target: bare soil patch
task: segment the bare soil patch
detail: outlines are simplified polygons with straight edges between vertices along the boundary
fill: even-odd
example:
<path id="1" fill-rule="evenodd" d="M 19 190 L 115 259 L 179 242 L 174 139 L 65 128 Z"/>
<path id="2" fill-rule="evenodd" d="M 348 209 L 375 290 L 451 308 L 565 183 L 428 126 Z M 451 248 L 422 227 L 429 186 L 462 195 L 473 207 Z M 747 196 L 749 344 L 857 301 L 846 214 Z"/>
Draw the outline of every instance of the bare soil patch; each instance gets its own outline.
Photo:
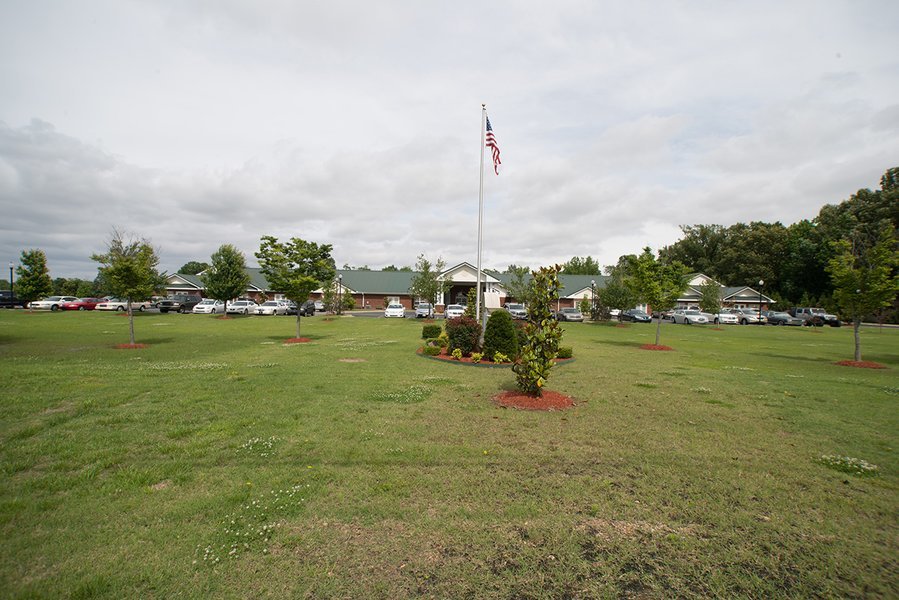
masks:
<path id="1" fill-rule="evenodd" d="M 535 396 L 523 393 L 517 390 L 505 391 L 493 396 L 493 400 L 500 406 L 525 410 L 540 410 L 545 411 L 562 410 L 575 406 L 573 399 L 566 395 L 550 390 L 544 390 L 541 396 Z"/>
<path id="2" fill-rule="evenodd" d="M 303 337 L 300 337 L 296 338 L 291 338 L 287 339 L 284 343 L 288 344 L 303 343 L 307 343 L 313 341 L 309 338 Z"/>
<path id="3" fill-rule="evenodd" d="M 134 344 L 119 344 L 115 346 L 115 349 L 143 349 L 148 347 L 148 344 L 136 343 Z"/>
<path id="4" fill-rule="evenodd" d="M 640 345 L 640 349 L 646 350 L 659 351 L 673 351 L 673 348 L 663 345 L 648 344 Z"/>
<path id="5" fill-rule="evenodd" d="M 885 365 L 878 363 L 870 361 L 863 361 L 846 360 L 840 361 L 834 364 L 841 366 L 845 366 L 857 368 L 884 369 L 888 368 Z"/>

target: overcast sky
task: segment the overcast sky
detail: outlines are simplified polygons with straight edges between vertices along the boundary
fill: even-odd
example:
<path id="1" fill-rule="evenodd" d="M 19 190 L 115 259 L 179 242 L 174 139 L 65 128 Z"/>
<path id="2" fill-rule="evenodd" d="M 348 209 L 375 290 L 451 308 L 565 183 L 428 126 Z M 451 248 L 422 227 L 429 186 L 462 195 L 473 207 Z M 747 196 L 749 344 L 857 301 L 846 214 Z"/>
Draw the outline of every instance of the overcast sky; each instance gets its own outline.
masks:
<path id="1" fill-rule="evenodd" d="M 103 250 L 114 226 L 148 239 L 159 249 L 163 268 L 171 273 L 190 260 L 206 260 L 224 242 L 240 248 L 251 266 L 262 235 L 330 242 L 337 265 L 413 265 L 419 253 L 451 263 L 476 260 L 481 106 L 485 102 L 504 161 L 498 177 L 486 166 L 483 264 L 500 270 L 513 263 L 535 267 L 590 254 L 606 265 L 647 245 L 657 249 L 679 239 L 681 224 L 780 221 L 785 224 L 815 216 L 822 205 L 840 202 L 860 188 L 878 188 L 880 174 L 899 163 L 899 1 L 738 2 L 466 1 L 444 2 L 264 0 L 146 0 L 0 1 L 0 264 L 17 261 L 23 248 L 43 248 L 53 277 L 95 277 L 91 254 Z"/>

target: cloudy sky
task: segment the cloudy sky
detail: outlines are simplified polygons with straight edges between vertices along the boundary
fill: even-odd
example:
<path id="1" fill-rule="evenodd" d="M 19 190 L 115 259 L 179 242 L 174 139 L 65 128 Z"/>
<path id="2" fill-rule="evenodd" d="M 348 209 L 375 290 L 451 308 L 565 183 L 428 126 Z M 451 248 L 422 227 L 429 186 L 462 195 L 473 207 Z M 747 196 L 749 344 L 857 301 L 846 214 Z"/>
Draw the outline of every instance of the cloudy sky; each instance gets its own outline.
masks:
<path id="1" fill-rule="evenodd" d="M 501 175 L 485 172 L 484 265 L 501 269 L 512 263 L 538 266 L 589 254 L 608 265 L 624 254 L 675 242 L 682 224 L 797 220 L 814 217 L 823 204 L 840 202 L 861 187 L 877 188 L 883 171 L 899 164 L 899 2 L 875 1 L 746 2 L 462 1 L 449 2 L 306 0 L 0 0 L 0 264 L 17 260 L 23 248 L 44 248 L 53 277 L 95 277 L 91 254 L 102 250 L 114 226 L 149 239 L 160 251 L 162 267 L 171 273 L 188 260 L 206 260 L 224 242 L 239 247 L 253 266 L 260 236 L 295 237 L 332 244 L 337 265 L 412 265 L 420 253 L 452 263 L 476 260 L 481 106 L 485 102 L 502 152 Z"/>

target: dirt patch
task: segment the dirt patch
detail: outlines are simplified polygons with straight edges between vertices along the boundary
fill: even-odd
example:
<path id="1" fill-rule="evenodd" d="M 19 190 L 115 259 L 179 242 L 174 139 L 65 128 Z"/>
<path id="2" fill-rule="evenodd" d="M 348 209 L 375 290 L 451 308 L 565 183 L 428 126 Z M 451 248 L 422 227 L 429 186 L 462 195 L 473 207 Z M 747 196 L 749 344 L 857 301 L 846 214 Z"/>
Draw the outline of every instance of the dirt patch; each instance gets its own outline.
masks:
<path id="1" fill-rule="evenodd" d="M 342 358 L 337 360 L 339 361 L 337 362 L 348 363 L 360 363 L 367 362 L 366 359 L 356 358 Z"/>
<path id="2" fill-rule="evenodd" d="M 576 530 L 604 539 L 622 538 L 629 539 L 634 539 L 646 537 L 653 537 L 671 534 L 690 535 L 697 535 L 697 526 L 689 525 L 684 527 L 670 526 L 663 523 L 656 523 L 640 521 L 609 520 L 596 518 L 590 519 L 575 527 Z"/>
<path id="3" fill-rule="evenodd" d="M 673 351 L 673 348 L 666 346 L 662 345 L 648 344 L 640 345 L 640 349 L 646 350 L 657 351 Z"/>
<path id="4" fill-rule="evenodd" d="M 143 349 L 148 347 L 148 344 L 137 343 L 135 344 L 119 344 L 115 346 L 115 349 Z"/>
<path id="5" fill-rule="evenodd" d="M 42 413 L 46 415 L 59 413 L 66 412 L 72 409 L 75 406 L 70 402 L 65 402 L 58 406 L 45 409 Z"/>
<path id="6" fill-rule="evenodd" d="M 313 341 L 309 338 L 304 337 L 300 337 L 298 338 L 290 338 L 284 341 L 285 345 L 286 344 L 307 343 Z"/>
<path id="7" fill-rule="evenodd" d="M 523 393 L 517 390 L 505 391 L 492 397 L 494 401 L 501 406 L 526 410 L 541 410 L 545 411 L 562 410 L 575 406 L 573 399 L 563 394 L 549 390 L 544 390 L 541 396 L 535 396 Z"/>
<path id="8" fill-rule="evenodd" d="M 152 490 L 157 491 L 165 489 L 172 485 L 172 480 L 164 480 L 150 486 Z"/>
<path id="9" fill-rule="evenodd" d="M 883 369 L 887 368 L 885 365 L 878 363 L 870 361 L 863 361 L 846 360 L 842 361 L 835 362 L 836 365 L 843 366 L 858 368 Z"/>
<path id="10" fill-rule="evenodd" d="M 721 327 L 716 326 L 716 327 L 709 328 L 711 329 L 709 330 L 716 331 L 723 331 L 725 330 Z"/>

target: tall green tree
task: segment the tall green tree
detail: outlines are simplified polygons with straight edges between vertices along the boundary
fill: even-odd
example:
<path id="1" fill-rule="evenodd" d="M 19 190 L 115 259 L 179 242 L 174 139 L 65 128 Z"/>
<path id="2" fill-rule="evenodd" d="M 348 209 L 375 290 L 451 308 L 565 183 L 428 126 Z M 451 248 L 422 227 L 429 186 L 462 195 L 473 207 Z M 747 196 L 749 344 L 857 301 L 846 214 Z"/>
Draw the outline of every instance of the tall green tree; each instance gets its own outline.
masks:
<path id="1" fill-rule="evenodd" d="M 429 303 L 437 303 L 439 297 L 441 302 L 443 295 L 449 288 L 450 282 L 438 278 L 446 266 L 444 260 L 440 257 L 432 264 L 424 254 L 420 254 L 415 265 L 415 272 L 411 279 L 409 291 L 413 298 L 419 298 Z"/>
<path id="2" fill-rule="evenodd" d="M 890 306 L 899 294 L 899 276 L 896 271 L 899 266 L 899 252 L 894 227 L 887 222 L 876 240 L 872 245 L 867 232 L 862 232 L 853 239 L 844 239 L 834 243 L 835 256 L 830 260 L 828 267 L 834 286 L 834 297 L 842 313 L 851 317 L 853 321 L 855 348 L 854 357 L 855 361 L 861 361 L 860 325 L 862 318 L 883 307 Z"/>
<path id="3" fill-rule="evenodd" d="M 189 261 L 182 266 L 178 271 L 178 273 L 194 275 L 198 274 L 204 271 L 210 267 L 210 264 L 205 262 Z"/>
<path id="4" fill-rule="evenodd" d="M 105 253 L 92 255 L 91 259 L 101 264 L 98 271 L 108 289 L 113 295 L 127 301 L 127 311 L 129 318 L 130 343 L 135 345 L 134 322 L 132 302 L 147 299 L 165 285 L 165 276 L 158 271 L 159 258 L 153 246 L 145 239 L 140 239 L 116 229 L 113 232 Z"/>
<path id="5" fill-rule="evenodd" d="M 53 289 L 53 282 L 49 274 L 46 256 L 42 249 L 30 249 L 21 252 L 20 263 L 16 268 L 15 292 L 18 298 L 25 302 L 30 302 L 51 294 Z"/>
<path id="6" fill-rule="evenodd" d="M 561 273 L 573 275 L 601 275 L 602 269 L 598 262 L 590 256 L 582 258 L 575 256 L 561 266 Z"/>
<path id="7" fill-rule="evenodd" d="M 336 271 L 334 260 L 331 256 L 332 244 L 319 244 L 294 237 L 287 242 L 280 242 L 274 236 L 263 236 L 259 251 L 255 255 L 259 261 L 261 269 L 271 286 L 299 305 L 303 304 L 315 289 L 326 286 L 334 278 Z M 300 338 L 300 316 L 298 311 L 296 319 L 296 337 Z"/>
<path id="8" fill-rule="evenodd" d="M 717 314 L 720 310 L 721 298 L 721 288 L 719 284 L 712 280 L 706 280 L 700 287 L 700 293 L 699 306 L 700 310 L 704 312 Z"/>
<path id="9" fill-rule="evenodd" d="M 250 278 L 246 270 L 245 256 L 235 246 L 228 244 L 223 244 L 211 257 L 211 266 L 207 268 L 202 278 L 208 296 L 224 302 L 226 315 L 228 301 L 239 296 L 246 291 L 250 283 Z"/>
<path id="10" fill-rule="evenodd" d="M 597 296 L 599 300 L 600 310 L 605 313 L 612 309 L 616 309 L 622 311 L 632 308 L 638 303 L 638 299 L 634 293 L 625 283 L 624 279 L 626 272 L 626 265 L 620 264 L 607 269 L 608 275 L 603 286 L 597 290 Z M 592 317 L 596 319 L 600 314 Z"/>
<path id="11" fill-rule="evenodd" d="M 508 266 L 505 272 L 512 275 L 506 286 L 509 294 L 515 301 L 526 305 L 529 304 L 529 296 L 531 289 L 530 283 L 531 279 L 531 272 L 528 266 L 518 266 L 513 264 Z"/>
<path id="12" fill-rule="evenodd" d="M 639 300 L 649 305 L 652 311 L 661 311 L 668 310 L 674 307 L 678 299 L 687 287 L 687 275 L 690 270 L 684 265 L 678 261 L 665 262 L 661 259 L 657 260 L 650 247 L 646 247 L 640 255 L 629 257 L 625 282 Z M 659 346 L 661 323 L 662 319 L 658 318 L 655 344 Z"/>

